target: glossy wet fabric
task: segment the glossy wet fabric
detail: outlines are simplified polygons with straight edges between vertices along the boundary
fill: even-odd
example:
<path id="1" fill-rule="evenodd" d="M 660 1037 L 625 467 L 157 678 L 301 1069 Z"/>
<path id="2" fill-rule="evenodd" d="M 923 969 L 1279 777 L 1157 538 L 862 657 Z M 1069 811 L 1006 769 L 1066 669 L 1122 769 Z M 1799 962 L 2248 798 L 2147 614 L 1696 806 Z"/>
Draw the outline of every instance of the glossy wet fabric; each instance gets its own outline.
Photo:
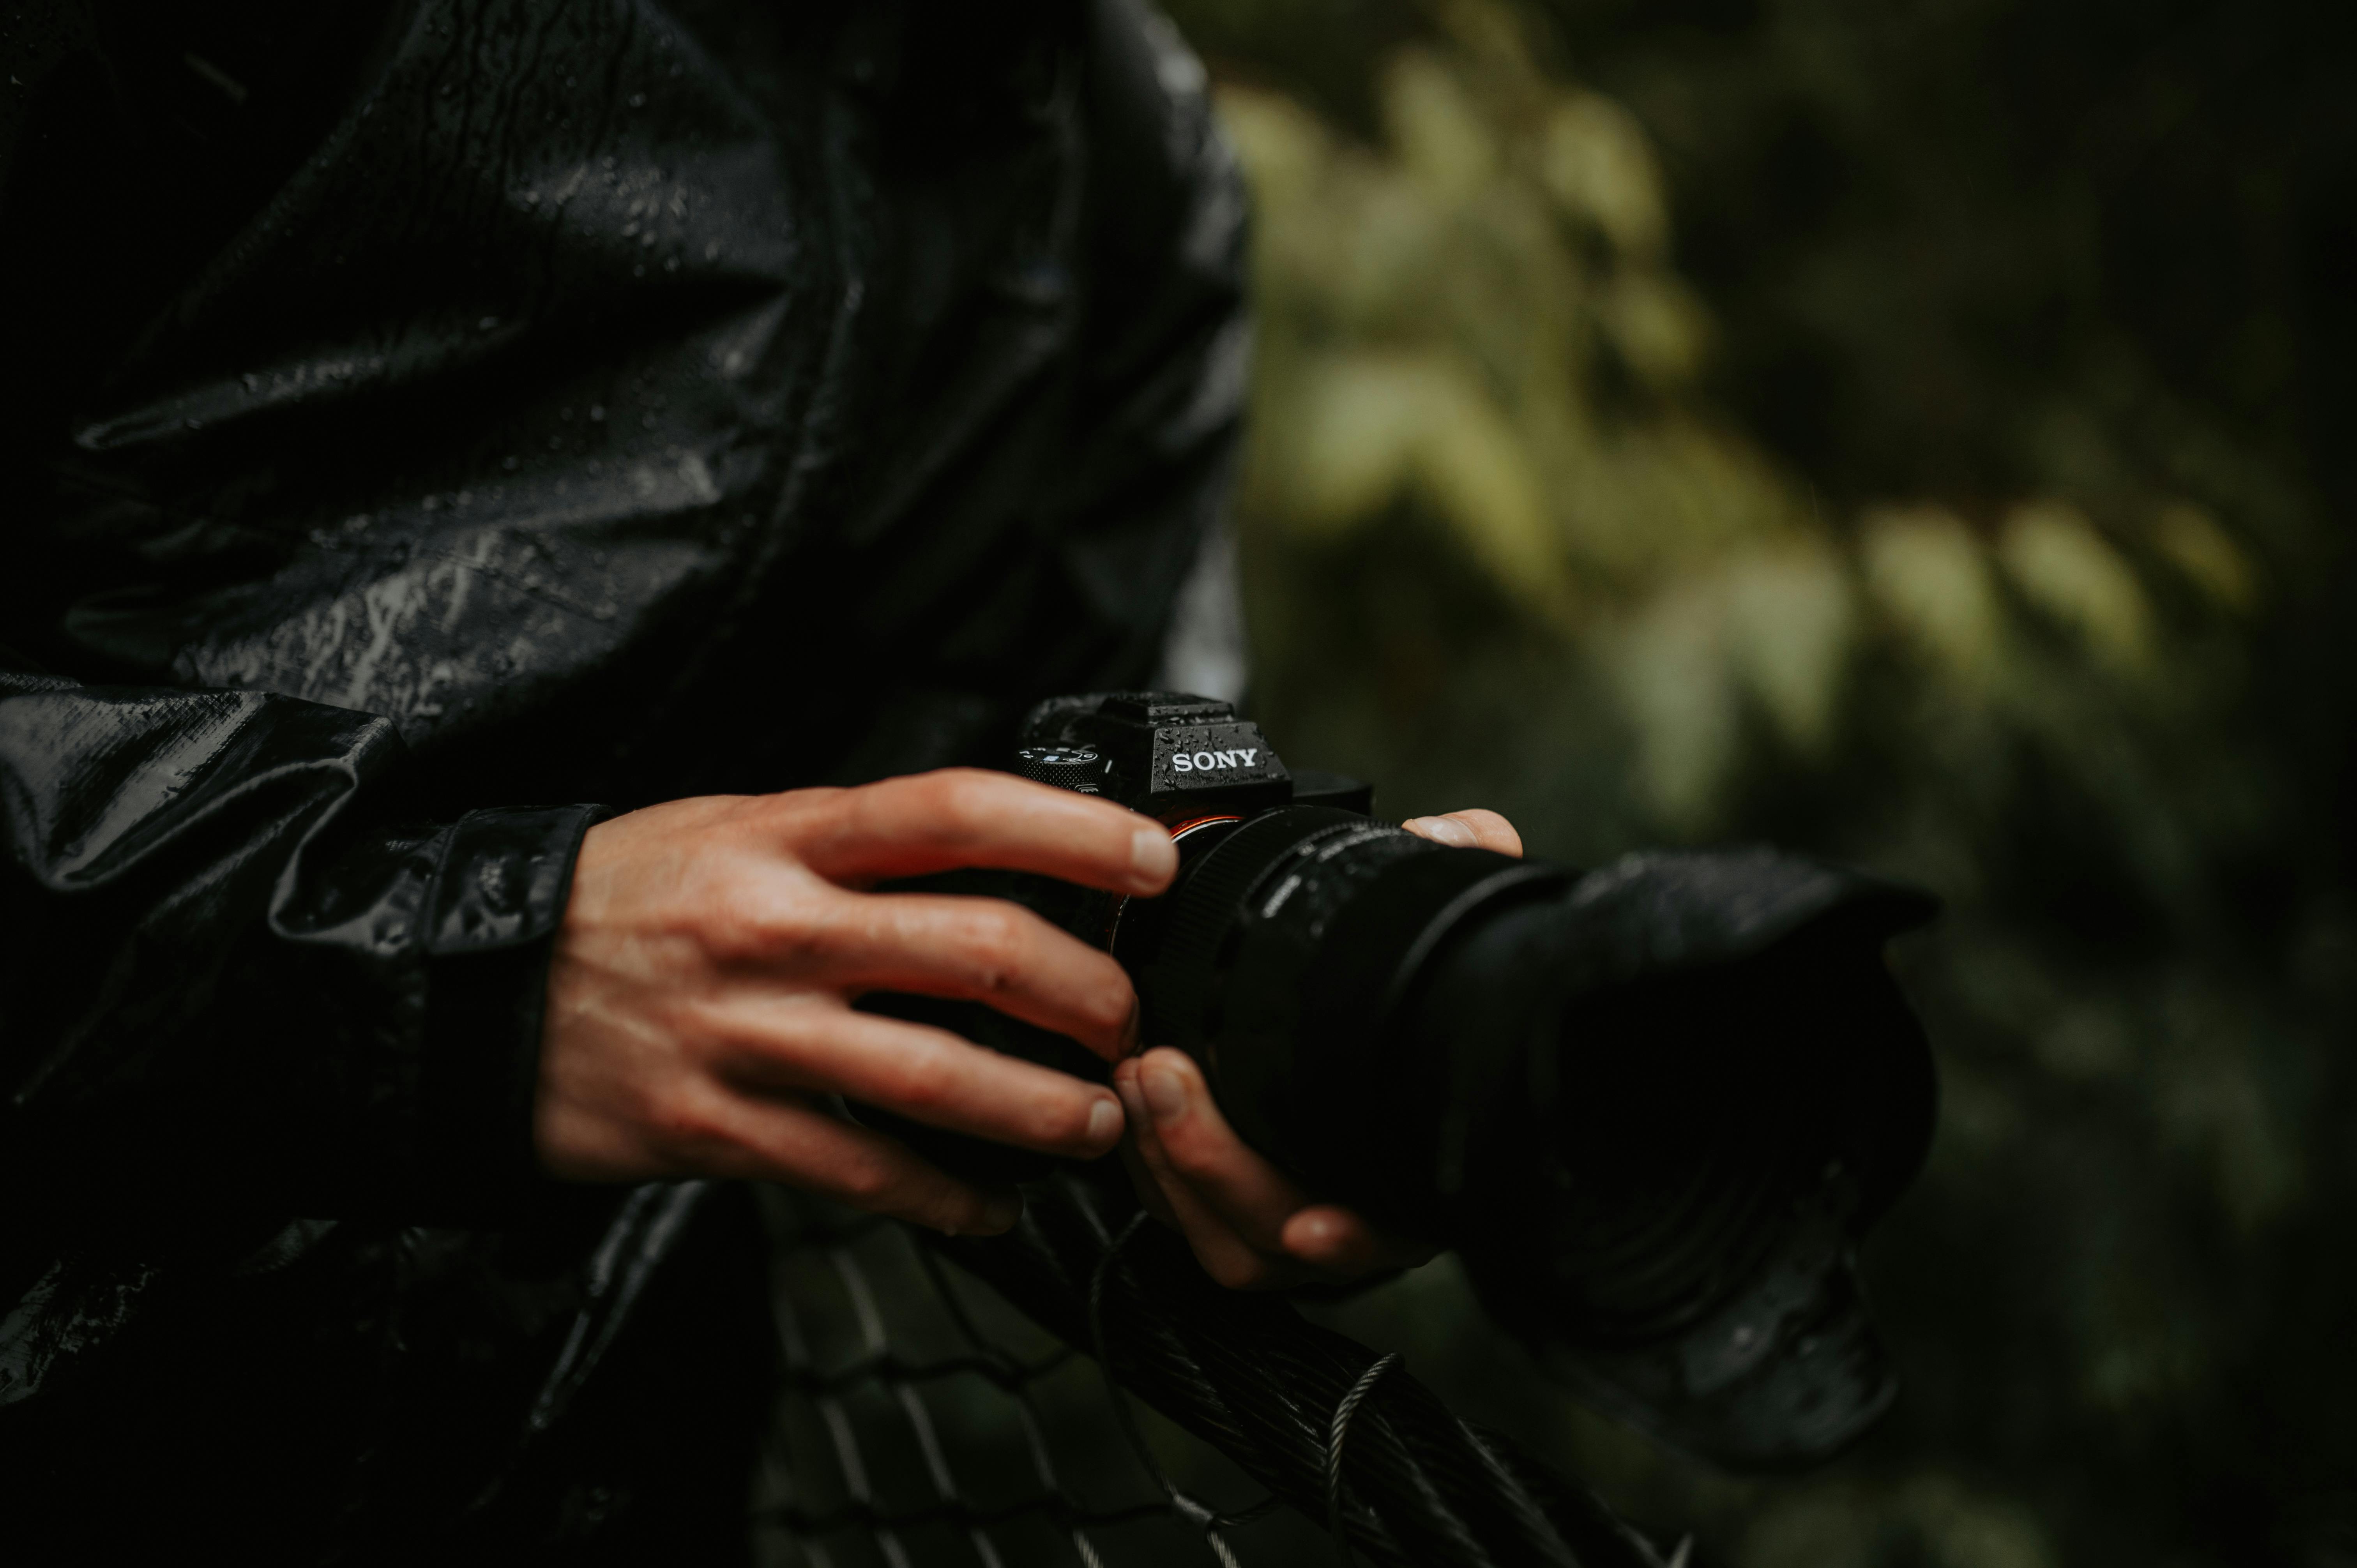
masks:
<path id="1" fill-rule="evenodd" d="M 527 1122 L 545 952 L 581 835 L 598 812 L 687 794 L 852 780 L 999 755 L 1023 709 L 1044 694 L 1142 682 L 1222 486 L 1243 389 L 1239 192 L 1184 51 L 1127 0 L 1006 6 L 770 5 L 744 0 L 435 0 L 335 8 L 278 3 L 48 6 L 52 27 L 13 32 L 0 250 L 0 787 L 9 854 L 0 890 L 0 1478 L 11 1560 L 105 1558 L 221 1541 L 250 1561 L 459 1557 L 717 1561 L 740 1551 L 743 1468 L 766 1389 L 759 1242 L 741 1194 L 694 1185 L 606 1194 L 547 1190 L 530 1176 Z"/>

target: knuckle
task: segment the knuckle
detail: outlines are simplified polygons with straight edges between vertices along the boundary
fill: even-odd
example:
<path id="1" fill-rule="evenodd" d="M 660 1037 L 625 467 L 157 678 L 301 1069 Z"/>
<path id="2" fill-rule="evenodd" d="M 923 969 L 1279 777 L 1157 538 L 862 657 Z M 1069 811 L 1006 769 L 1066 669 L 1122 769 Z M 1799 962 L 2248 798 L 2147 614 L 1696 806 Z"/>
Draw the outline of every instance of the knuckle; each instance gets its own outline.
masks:
<path id="1" fill-rule="evenodd" d="M 891 1169 L 884 1160 L 871 1154 L 863 1153 L 845 1156 L 835 1168 L 834 1185 L 839 1196 L 857 1207 L 867 1208 L 879 1207 L 891 1199 L 896 1186 Z"/>
<path id="2" fill-rule="evenodd" d="M 888 1091 L 898 1107 L 907 1112 L 938 1112 L 947 1106 L 957 1093 L 959 1076 L 952 1047 L 930 1043 L 908 1048 L 885 1076 Z"/>
<path id="3" fill-rule="evenodd" d="M 993 776 L 976 769 L 953 768 L 927 776 L 934 789 L 932 804 L 942 831 L 961 840 L 974 836 L 986 825 L 991 817 L 998 789 Z"/>
<path id="4" fill-rule="evenodd" d="M 790 839 L 842 809 L 853 790 L 838 787 L 810 787 L 756 798 L 753 810 L 763 828 L 784 832 Z"/>
<path id="5" fill-rule="evenodd" d="M 698 934 L 708 954 L 725 961 L 744 961 L 768 956 L 781 940 L 790 938 L 798 923 L 795 910 L 751 878 L 731 875 L 712 886 L 701 905 Z"/>
<path id="6" fill-rule="evenodd" d="M 732 899 L 711 909 L 701 936 L 705 954 L 719 965 L 734 968 L 759 962 L 774 955 L 786 935 L 773 913 L 749 899 Z"/>
<path id="7" fill-rule="evenodd" d="M 741 891 L 726 916 L 728 957 L 739 962 L 800 970 L 823 966 L 835 958 L 845 940 L 839 913 L 828 900 L 798 895 L 794 889 L 775 886 Z"/>
<path id="8" fill-rule="evenodd" d="M 1010 906 L 990 904 L 974 911 L 968 927 L 964 947 L 972 983 L 979 994 L 1002 994 L 1015 988 L 1022 976 L 1028 956 L 1029 933 L 1021 913 Z"/>
<path id="9" fill-rule="evenodd" d="M 673 1160 L 692 1162 L 705 1159 L 721 1151 L 732 1148 L 736 1143 L 726 1123 L 700 1096 L 673 1092 L 648 1095 L 640 1114 L 658 1147 Z"/>

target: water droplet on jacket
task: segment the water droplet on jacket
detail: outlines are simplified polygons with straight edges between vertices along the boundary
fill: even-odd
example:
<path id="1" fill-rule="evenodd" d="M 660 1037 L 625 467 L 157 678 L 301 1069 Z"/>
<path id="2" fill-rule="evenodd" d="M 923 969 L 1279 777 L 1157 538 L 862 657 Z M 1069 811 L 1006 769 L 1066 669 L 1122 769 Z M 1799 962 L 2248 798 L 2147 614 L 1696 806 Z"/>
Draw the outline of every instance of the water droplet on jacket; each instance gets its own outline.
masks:
<path id="1" fill-rule="evenodd" d="M 588 416 L 593 423 L 602 423 L 606 417 L 606 411 L 602 404 L 593 404 L 589 410 Z"/>
<path id="2" fill-rule="evenodd" d="M 630 107 L 633 109 L 644 108 L 646 102 L 646 95 L 642 92 L 630 94 L 627 102 Z"/>
<path id="3" fill-rule="evenodd" d="M 646 269 L 643 263 L 634 265 L 632 272 L 632 276 L 642 278 L 646 275 Z"/>
<path id="4" fill-rule="evenodd" d="M 664 263 L 664 270 L 669 273 L 676 273 L 680 268 L 680 260 L 676 255 L 667 259 Z"/>
<path id="5" fill-rule="evenodd" d="M 504 470 L 511 472 L 517 470 L 520 466 L 520 458 L 512 454 L 502 459 L 501 467 Z"/>

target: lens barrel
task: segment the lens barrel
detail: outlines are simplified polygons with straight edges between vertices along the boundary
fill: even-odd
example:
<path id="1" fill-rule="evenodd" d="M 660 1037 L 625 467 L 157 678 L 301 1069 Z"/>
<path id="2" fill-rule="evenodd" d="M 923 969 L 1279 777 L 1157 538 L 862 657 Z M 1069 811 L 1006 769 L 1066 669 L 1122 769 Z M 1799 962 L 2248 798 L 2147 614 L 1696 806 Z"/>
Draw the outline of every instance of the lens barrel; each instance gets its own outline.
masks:
<path id="1" fill-rule="evenodd" d="M 1341 809 L 1298 805 L 1251 818 L 1189 858 L 1154 919 L 1125 917 L 1114 950 L 1138 979 L 1146 1037 L 1196 1055 L 1237 1132 L 1312 1187 L 1352 1200 L 1409 1233 L 1435 1234 L 1443 1221 L 1429 1176 L 1439 1131 L 1438 1061 L 1388 1026 L 1425 968 L 1462 926 L 1564 888 L 1571 874 L 1482 851 L 1453 849 Z"/>
<path id="2" fill-rule="evenodd" d="M 1313 1191 L 1351 1203 L 1391 1229 L 1458 1248 L 1494 1316 L 1532 1339 L 1570 1348 L 1575 1376 L 1687 1447 L 1750 1466 L 1821 1456 L 1863 1430 L 1889 1401 L 1892 1384 L 1859 1305 L 1849 1264 L 1851 1242 L 1913 1174 L 1928 1144 L 1933 1086 L 1922 1035 L 1878 957 L 1884 939 L 1930 914 L 1921 894 L 1770 852 L 1637 857 L 1590 875 L 1437 843 L 1343 810 L 1296 805 L 1198 835 L 1168 895 L 1125 912 L 1113 949 L 1139 983 L 1145 1038 L 1193 1054 L 1238 1133 Z"/>

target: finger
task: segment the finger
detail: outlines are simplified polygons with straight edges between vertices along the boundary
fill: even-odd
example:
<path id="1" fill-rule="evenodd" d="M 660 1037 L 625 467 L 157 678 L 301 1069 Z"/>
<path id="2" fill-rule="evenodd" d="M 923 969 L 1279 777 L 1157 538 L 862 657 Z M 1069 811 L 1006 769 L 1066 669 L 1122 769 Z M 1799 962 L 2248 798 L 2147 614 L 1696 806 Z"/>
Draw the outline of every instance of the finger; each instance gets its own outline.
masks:
<path id="1" fill-rule="evenodd" d="M 701 1175 L 774 1181 L 822 1193 L 866 1211 L 885 1214 L 951 1234 L 998 1234 L 1011 1228 L 1021 1215 L 1021 1199 L 1013 1191 L 986 1189 L 952 1177 L 890 1138 L 798 1103 L 750 1099 L 719 1092 L 702 1097 L 699 1108 L 673 1117 L 674 1140 L 681 1144 L 681 1168 Z"/>
<path id="2" fill-rule="evenodd" d="M 1310 1204 L 1306 1194 L 1273 1165 L 1245 1145 L 1228 1124 L 1194 1061 L 1180 1051 L 1164 1047 L 1145 1052 L 1130 1069 L 1146 1118 L 1145 1134 L 1182 1185 L 1254 1248 L 1265 1253 L 1283 1254 L 1281 1232 L 1287 1219 Z"/>
<path id="3" fill-rule="evenodd" d="M 1178 1213 L 1164 1192 L 1161 1181 L 1139 1152 L 1139 1140 L 1134 1135 L 1124 1137 L 1117 1150 L 1142 1206 L 1159 1221 L 1174 1230 L 1184 1230 Z M 1128 1114 L 1126 1124 L 1135 1129 L 1142 1118 L 1142 1112 L 1130 1109 L 1131 1090 L 1125 1087 L 1121 1075 L 1117 1071 L 1114 1085 Z"/>
<path id="4" fill-rule="evenodd" d="M 1334 1205 L 1314 1205 L 1296 1213 L 1286 1221 L 1280 1240 L 1289 1254 L 1329 1274 L 1350 1279 L 1377 1271 L 1420 1266 L 1437 1255 L 1437 1248 L 1387 1234 L 1353 1211 Z"/>
<path id="5" fill-rule="evenodd" d="M 994 898 L 915 894 L 863 895 L 834 892 L 796 897 L 778 928 L 757 935 L 748 946 L 774 972 L 815 980 L 849 996 L 888 990 L 984 1002 L 1000 1012 L 1070 1036 L 1108 1060 L 1118 1059 L 1134 1047 L 1136 998 L 1129 978 L 1116 961 L 1017 905 Z"/>
<path id="6" fill-rule="evenodd" d="M 1230 1289 L 1272 1289 L 1301 1282 L 1302 1265 L 1254 1246 L 1200 1196 L 1189 1183 L 1171 1166 L 1167 1152 L 1154 1135 L 1152 1121 L 1141 1095 L 1135 1060 L 1117 1068 L 1114 1083 L 1130 1111 L 1131 1137 L 1124 1143 L 1124 1155 L 1147 1209 L 1180 1230 L 1200 1265 L 1214 1281 Z"/>
<path id="7" fill-rule="evenodd" d="M 1330 1205 L 1311 1205 L 1288 1217 L 1280 1230 L 1280 1246 L 1290 1255 L 1327 1273 L 1352 1276 L 1377 1267 L 1382 1248 L 1372 1226 L 1350 1210 Z"/>
<path id="8" fill-rule="evenodd" d="M 1273 1258 L 1294 1261 L 1327 1276 L 1348 1279 L 1376 1270 L 1409 1266 L 1429 1261 L 1435 1251 L 1420 1242 L 1392 1237 L 1347 1208 L 1310 1203 L 1296 1184 L 1234 1135 L 1191 1058 L 1162 1047 L 1116 1069 L 1115 1087 L 1122 1093 L 1141 1161 L 1159 1182 L 1193 1242 L 1203 1230 L 1197 1254 L 1224 1251 L 1228 1236 L 1261 1258 L 1274 1283 L 1299 1278 L 1299 1271 L 1267 1267 Z M 1200 1219 L 1186 1222 L 1190 1208 Z"/>
<path id="9" fill-rule="evenodd" d="M 932 1126 L 1052 1155 L 1086 1159 L 1104 1155 L 1119 1138 L 1125 1121 L 1120 1102 L 1104 1087 L 974 1045 L 946 1030 L 856 1011 L 837 999 L 796 992 L 738 994 L 702 1011 L 697 1024 L 721 1042 L 720 1077 L 733 1085 L 770 1095 L 779 1091 L 837 1093 Z"/>
<path id="10" fill-rule="evenodd" d="M 1140 895 L 1159 894 L 1178 869 L 1177 852 L 1161 824 L 1111 802 L 995 772 L 963 768 L 891 779 L 807 801 L 778 797 L 794 850 L 808 865 L 829 879 L 855 884 L 963 867 L 987 867 L 1033 872 L 1109 891 Z"/>
<path id="11" fill-rule="evenodd" d="M 1412 819 L 1402 823 L 1404 830 L 1450 846 L 1480 848 L 1518 858 L 1524 853 L 1518 831 L 1500 813 L 1481 809 L 1468 809 L 1438 816 Z"/>

